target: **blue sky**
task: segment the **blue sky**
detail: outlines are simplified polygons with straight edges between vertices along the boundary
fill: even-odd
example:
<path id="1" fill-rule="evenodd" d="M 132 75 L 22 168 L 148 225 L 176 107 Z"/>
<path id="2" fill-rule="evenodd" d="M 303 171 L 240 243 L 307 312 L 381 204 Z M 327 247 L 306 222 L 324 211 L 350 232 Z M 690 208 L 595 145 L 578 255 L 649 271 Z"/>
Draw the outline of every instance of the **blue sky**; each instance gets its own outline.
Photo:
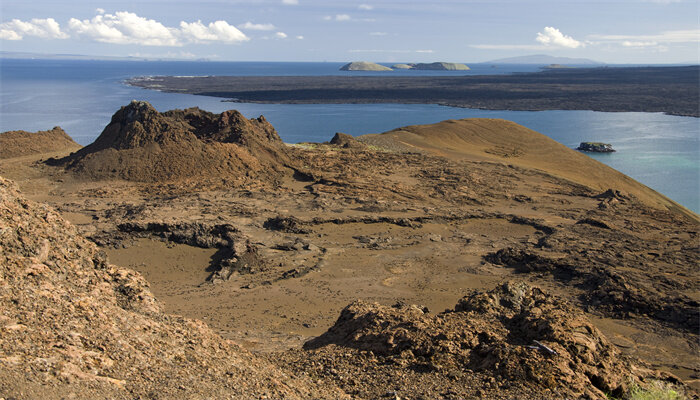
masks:
<path id="1" fill-rule="evenodd" d="M 581 1 L 559 0 L 495 0 L 491 1 L 453 0 L 425 1 L 388 0 L 340 1 L 330 0 L 166 0 L 112 1 L 0 0 L 0 51 L 83 54 L 88 55 L 244 61 L 340 61 L 363 60 L 379 62 L 477 62 L 506 57 L 535 54 L 588 58 L 609 63 L 659 63 L 700 62 L 700 3 L 696 0 L 593 0 Z"/>

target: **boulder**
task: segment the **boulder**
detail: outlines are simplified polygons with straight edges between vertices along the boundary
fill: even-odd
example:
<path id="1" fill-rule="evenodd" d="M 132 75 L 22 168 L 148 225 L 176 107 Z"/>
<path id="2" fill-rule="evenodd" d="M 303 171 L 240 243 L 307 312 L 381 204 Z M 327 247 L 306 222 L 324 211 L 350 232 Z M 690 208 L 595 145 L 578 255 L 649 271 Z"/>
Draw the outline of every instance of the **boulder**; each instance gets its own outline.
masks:
<path id="1" fill-rule="evenodd" d="M 330 144 L 338 146 L 344 148 L 357 149 L 366 147 L 365 143 L 361 143 L 352 136 L 341 132 L 337 132 L 331 140 Z"/>

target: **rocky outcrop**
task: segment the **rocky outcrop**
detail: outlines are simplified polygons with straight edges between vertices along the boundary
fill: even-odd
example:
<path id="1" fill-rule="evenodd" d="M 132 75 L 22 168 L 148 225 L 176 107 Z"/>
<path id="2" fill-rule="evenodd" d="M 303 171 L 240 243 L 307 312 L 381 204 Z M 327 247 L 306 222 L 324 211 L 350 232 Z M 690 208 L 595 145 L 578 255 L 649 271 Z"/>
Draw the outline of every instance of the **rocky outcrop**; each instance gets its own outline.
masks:
<path id="1" fill-rule="evenodd" d="M 61 127 L 54 127 L 53 129 L 45 131 L 30 132 L 24 131 L 9 131 L 0 133 L 0 159 L 10 158 L 36 154 L 63 151 L 73 151 L 79 149 L 81 146 L 75 142 Z"/>
<path id="2" fill-rule="evenodd" d="M 339 69 L 342 71 L 392 71 L 392 69 L 388 67 L 378 64 L 369 62 L 361 61 L 353 62 L 344 65 Z"/>
<path id="3" fill-rule="evenodd" d="M 415 64 L 408 64 L 398 63 L 400 64 L 395 64 L 390 67 L 393 69 L 412 69 Z"/>
<path id="4" fill-rule="evenodd" d="M 352 136 L 350 135 L 339 132 L 337 132 L 331 140 L 330 144 L 338 146 L 343 148 L 350 149 L 359 149 L 368 147 L 364 143 L 360 142 Z"/>
<path id="5" fill-rule="evenodd" d="M 215 114 L 196 108 L 158 112 L 148 102 L 133 101 L 114 114 L 110 123 L 95 141 L 74 154 L 59 160 L 50 160 L 51 164 L 64 166 L 76 175 L 93 180 L 121 178 L 126 180 L 149 182 L 169 182 L 188 179 L 222 179 L 233 186 L 248 182 L 253 178 L 263 182 L 275 181 L 291 162 L 287 149 L 275 130 L 263 117 L 248 119 L 237 111 L 231 110 Z"/>
<path id="6" fill-rule="evenodd" d="M 629 383 L 652 373 L 628 361 L 579 310 L 535 287 L 522 283 L 508 282 L 488 292 L 471 294 L 462 298 L 454 308 L 435 315 L 420 306 L 401 304 L 390 307 L 358 301 L 345 308 L 336 323 L 325 334 L 306 343 L 304 347 L 308 350 L 319 349 L 329 345 L 348 347 L 368 352 L 409 369 L 428 371 L 455 371 L 469 370 L 486 373 L 515 385 L 534 386 L 554 391 L 565 398 L 588 398 L 605 399 L 607 394 L 622 395 Z"/>
<path id="7" fill-rule="evenodd" d="M 0 178 L 0 330 L 0 390 L 4 397 L 15 398 L 335 398 L 339 393 L 320 393 L 217 335 L 202 322 L 165 314 L 161 304 L 153 296 L 146 281 L 136 272 L 111 265 L 96 247 L 78 234 L 75 228 L 50 208 L 24 199 L 10 181 Z"/>
<path id="8" fill-rule="evenodd" d="M 600 142 L 581 142 L 577 150 L 591 152 L 600 152 L 604 153 L 611 152 L 615 152 L 611 144 L 604 143 Z"/>

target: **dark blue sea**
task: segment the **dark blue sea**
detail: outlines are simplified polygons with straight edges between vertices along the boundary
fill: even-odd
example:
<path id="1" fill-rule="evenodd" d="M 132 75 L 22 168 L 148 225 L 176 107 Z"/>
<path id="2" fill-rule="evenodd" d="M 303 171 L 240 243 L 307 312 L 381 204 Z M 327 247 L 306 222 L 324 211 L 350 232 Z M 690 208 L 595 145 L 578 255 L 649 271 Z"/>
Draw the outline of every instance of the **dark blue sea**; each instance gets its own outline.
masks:
<path id="1" fill-rule="evenodd" d="M 473 64 L 470 71 L 402 71 L 374 73 L 343 72 L 338 70 L 342 63 L 202 62 L 53 60 L 32 59 L 0 59 L 0 131 L 19 130 L 35 131 L 60 126 L 80 144 L 89 144 L 99 135 L 115 111 L 133 99 L 148 101 L 160 111 L 197 106 L 216 113 L 234 107 L 248 117 L 263 115 L 276 127 L 283 140 L 292 143 L 307 141 L 328 141 L 336 131 L 356 135 L 381 132 L 405 125 L 433 123 L 448 119 L 480 117 L 508 119 L 540 132 L 572 148 L 582 141 L 599 141 L 611 143 L 618 152 L 609 154 L 591 154 L 594 158 L 630 176 L 675 200 L 696 212 L 700 212 L 700 119 L 652 113 L 612 113 L 585 111 L 488 111 L 428 105 L 373 104 L 335 104 L 299 105 L 228 103 L 219 98 L 156 92 L 124 85 L 123 80 L 134 76 L 157 75 L 198 76 L 213 75 L 366 75 L 397 76 L 501 74 L 538 71 L 538 66 Z"/>

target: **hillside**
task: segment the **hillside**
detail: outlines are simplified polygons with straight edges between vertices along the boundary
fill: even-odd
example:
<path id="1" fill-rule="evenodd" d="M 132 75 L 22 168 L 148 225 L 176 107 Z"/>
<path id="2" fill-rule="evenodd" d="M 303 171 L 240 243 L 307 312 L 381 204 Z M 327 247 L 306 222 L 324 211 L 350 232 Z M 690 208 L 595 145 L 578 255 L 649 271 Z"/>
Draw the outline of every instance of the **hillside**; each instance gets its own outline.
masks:
<path id="1" fill-rule="evenodd" d="M 0 159 L 60 151 L 69 151 L 78 150 L 81 146 L 75 142 L 64 130 L 59 127 L 54 127 L 52 130 L 34 132 L 18 131 L 9 131 L 0 133 Z"/>
<path id="2" fill-rule="evenodd" d="M 96 140 L 76 153 L 58 160 L 51 160 L 51 165 L 61 165 L 78 176 L 87 179 L 119 179 L 148 182 L 164 182 L 199 179 L 224 179 L 231 184 L 238 185 L 248 182 L 253 175 L 259 181 L 273 182 L 284 171 L 290 160 L 285 146 L 272 126 L 263 117 L 248 120 L 235 110 L 214 114 L 195 108 L 160 113 L 146 102 L 134 101 L 115 113 L 110 122 Z"/>
<path id="3" fill-rule="evenodd" d="M 333 391 L 322 394 L 300 379 L 291 377 L 236 345 L 221 338 L 202 322 L 165 314 L 161 303 L 153 297 L 148 284 L 139 273 L 110 264 L 96 246 L 79 235 L 75 228 L 49 207 L 26 200 L 12 182 L 0 177 L 0 305 L 2 312 L 0 319 L 0 393 L 6 398 L 100 398 L 131 399 L 135 397 L 180 398 L 267 397 L 296 399 L 342 395 Z"/>
<path id="4" fill-rule="evenodd" d="M 365 135 L 362 140 L 372 143 L 390 139 L 414 148 L 419 148 L 434 154 L 457 160 L 462 159 L 472 161 L 489 160 L 541 171 L 585 186 L 593 190 L 600 191 L 612 188 L 631 194 L 644 203 L 655 207 L 677 211 L 697 219 L 695 214 L 673 201 L 627 176 L 579 152 L 573 150 L 539 133 L 512 122 L 504 120 L 485 119 L 446 120 L 436 124 L 404 127 L 378 135 Z"/>

